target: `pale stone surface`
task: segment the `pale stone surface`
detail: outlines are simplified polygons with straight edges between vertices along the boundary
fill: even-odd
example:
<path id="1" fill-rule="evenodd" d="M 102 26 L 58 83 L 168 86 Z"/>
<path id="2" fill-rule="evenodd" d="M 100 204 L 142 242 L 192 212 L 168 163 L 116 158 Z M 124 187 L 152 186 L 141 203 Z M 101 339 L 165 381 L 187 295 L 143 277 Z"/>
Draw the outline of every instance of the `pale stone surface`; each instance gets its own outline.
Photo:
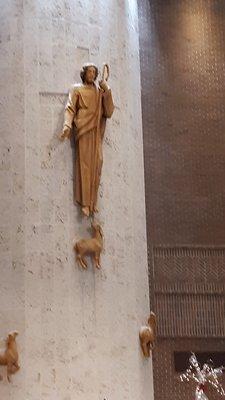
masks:
<path id="1" fill-rule="evenodd" d="M 21 371 L 13 377 L 13 385 L 0 381 L 0 398 L 6 400 L 101 400 L 105 397 L 109 400 L 144 400 L 153 398 L 151 360 L 143 359 L 139 346 L 138 332 L 149 313 L 149 304 L 145 220 L 143 157 L 138 39 L 137 5 L 135 0 L 88 1 L 68 0 L 14 0 L 1 2 L 1 41 L 0 45 L 1 107 L 1 126 L 0 145 L 1 153 L 0 176 L 1 195 L 0 200 L 1 219 L 0 228 L 0 336 L 4 337 L 9 330 L 16 329 L 20 332 L 19 340 Z M 88 221 L 82 222 L 77 209 L 73 203 L 73 147 L 70 142 L 60 143 L 56 136 L 62 126 L 64 105 L 70 84 L 79 78 L 79 69 L 82 63 L 91 59 L 101 66 L 104 61 L 110 62 L 111 70 L 110 82 L 116 105 L 113 117 L 108 123 L 104 144 L 104 163 L 99 202 L 99 219 L 103 226 L 105 238 L 105 248 L 102 258 L 102 270 L 95 272 L 91 266 L 86 272 L 77 267 L 72 246 L 73 241 L 88 235 Z"/>

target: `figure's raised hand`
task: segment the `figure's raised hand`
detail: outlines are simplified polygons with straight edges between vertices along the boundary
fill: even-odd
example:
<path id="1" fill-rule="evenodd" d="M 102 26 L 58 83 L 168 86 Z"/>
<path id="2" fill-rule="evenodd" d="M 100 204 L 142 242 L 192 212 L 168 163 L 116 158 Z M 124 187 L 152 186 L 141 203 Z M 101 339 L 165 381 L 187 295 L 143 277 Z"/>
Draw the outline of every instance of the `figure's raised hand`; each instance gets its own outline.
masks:
<path id="1" fill-rule="evenodd" d="M 99 83 L 100 88 L 105 91 L 107 91 L 109 88 L 106 81 L 104 80 L 100 80 Z"/>
<path id="2" fill-rule="evenodd" d="M 69 126 L 64 126 L 63 131 L 60 133 L 59 138 L 62 141 L 66 140 L 64 139 L 69 139 L 71 136 L 71 128 L 67 127 Z"/>

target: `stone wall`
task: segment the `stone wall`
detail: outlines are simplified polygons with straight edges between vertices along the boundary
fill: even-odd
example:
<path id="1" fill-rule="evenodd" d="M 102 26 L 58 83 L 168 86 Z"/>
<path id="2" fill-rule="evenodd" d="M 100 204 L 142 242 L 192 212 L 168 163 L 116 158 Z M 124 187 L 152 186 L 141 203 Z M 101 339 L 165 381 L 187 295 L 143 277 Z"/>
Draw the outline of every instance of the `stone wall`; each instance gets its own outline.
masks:
<path id="1" fill-rule="evenodd" d="M 1 126 L 0 147 L 1 151 L 0 180 L 1 193 L 0 204 L 1 215 L 0 232 L 0 336 L 5 337 L 9 330 L 17 329 L 21 369 L 14 377 L 11 386 L 6 382 L 4 368 L 0 369 L 5 378 L 0 384 L 0 398 L 6 400 L 101 400 L 105 397 L 109 400 L 144 400 L 153 398 L 151 360 L 144 360 L 139 347 L 138 331 L 149 312 L 149 300 L 146 243 L 143 157 L 137 5 L 135 0 L 108 1 L 11 0 L 1 3 L 1 61 L 0 65 L 1 87 Z M 57 136 L 62 126 L 65 100 L 70 85 L 79 79 L 79 69 L 84 61 L 93 61 L 100 65 L 106 60 L 111 67 L 110 81 L 116 106 L 113 118 L 108 122 L 104 144 L 104 164 L 99 200 L 99 218 L 104 229 L 105 245 L 101 271 L 95 271 L 90 265 L 87 271 L 80 270 L 76 264 L 72 245 L 74 240 L 88 234 L 89 222 L 81 219 L 73 200 L 73 168 L 74 142 L 58 142 Z"/>

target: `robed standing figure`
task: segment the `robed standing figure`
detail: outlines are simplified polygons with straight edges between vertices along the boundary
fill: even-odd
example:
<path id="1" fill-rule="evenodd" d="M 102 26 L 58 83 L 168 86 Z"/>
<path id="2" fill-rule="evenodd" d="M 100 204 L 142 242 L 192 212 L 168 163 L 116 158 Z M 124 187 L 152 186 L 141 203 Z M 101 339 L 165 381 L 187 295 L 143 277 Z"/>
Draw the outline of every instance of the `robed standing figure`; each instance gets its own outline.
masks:
<path id="1" fill-rule="evenodd" d="M 106 123 L 106 119 L 111 117 L 114 110 L 114 107 L 111 90 L 104 78 L 99 82 L 99 86 L 95 83 L 98 75 L 98 68 L 93 64 L 88 63 L 83 66 L 80 75 L 83 83 L 73 85 L 70 91 L 67 103 L 65 109 L 65 113 L 63 131 L 61 135 L 61 139 L 70 138 L 73 128 L 75 133 L 75 198 L 76 202 L 80 204 L 83 214 L 88 216 L 97 211 L 97 195 L 100 182 L 102 166 L 103 162 L 102 145 Z"/>

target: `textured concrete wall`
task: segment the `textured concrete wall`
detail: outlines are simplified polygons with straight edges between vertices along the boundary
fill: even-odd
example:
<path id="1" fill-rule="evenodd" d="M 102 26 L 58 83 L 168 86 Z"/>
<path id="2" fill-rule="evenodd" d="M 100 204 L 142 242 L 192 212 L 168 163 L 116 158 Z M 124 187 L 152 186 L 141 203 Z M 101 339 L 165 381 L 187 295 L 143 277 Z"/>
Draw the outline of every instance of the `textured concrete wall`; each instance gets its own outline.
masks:
<path id="1" fill-rule="evenodd" d="M 1 189 L 0 208 L 1 212 L 0 233 L 0 334 L 3 338 L 9 330 L 16 329 L 20 332 L 19 340 L 21 371 L 13 377 L 13 384 L 9 385 L 6 381 L 0 382 L 0 398 L 6 400 L 100 400 L 105 397 L 109 400 L 142 400 L 151 399 L 153 395 L 151 361 L 143 359 L 139 348 L 138 331 L 149 312 L 149 301 L 147 271 L 141 111 L 137 8 L 136 1 L 77 1 L 12 0 L 1 3 L 1 62 L 0 66 L 1 86 L 1 147 L 0 181 Z M 73 240 L 86 235 L 89 224 L 86 219 L 82 222 L 77 209 L 73 203 L 73 142 L 60 143 L 56 137 L 62 125 L 66 94 L 71 83 L 79 79 L 79 69 L 82 63 L 93 59 L 99 66 L 106 60 L 111 66 L 111 84 L 117 109 L 108 124 L 104 144 L 104 166 L 100 191 L 99 218 L 103 226 L 105 237 L 105 249 L 102 258 L 102 270 L 96 271 L 90 266 L 87 271 L 80 270 L 76 264 L 72 246 Z"/>

